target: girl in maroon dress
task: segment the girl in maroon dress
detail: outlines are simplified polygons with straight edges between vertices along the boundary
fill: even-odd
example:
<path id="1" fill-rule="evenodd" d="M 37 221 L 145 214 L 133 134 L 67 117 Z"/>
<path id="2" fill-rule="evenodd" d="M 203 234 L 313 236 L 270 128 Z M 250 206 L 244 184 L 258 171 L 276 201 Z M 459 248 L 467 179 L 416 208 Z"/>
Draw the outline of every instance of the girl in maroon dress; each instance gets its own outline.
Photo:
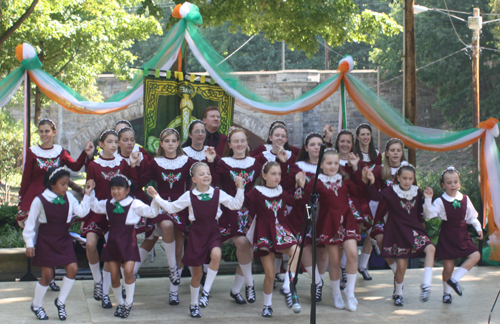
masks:
<path id="1" fill-rule="evenodd" d="M 186 192 L 188 184 L 189 170 L 192 165 L 195 161 L 187 156 L 183 151 L 180 144 L 181 139 L 177 130 L 170 128 L 162 130 L 159 137 L 160 141 L 156 156 L 150 165 L 147 172 L 142 175 L 141 186 L 145 185 L 151 180 L 157 181 L 158 189 L 158 194 L 165 200 L 172 201 L 177 200 L 180 196 Z M 169 268 L 170 283 L 169 304 L 174 305 L 179 304 L 178 291 L 178 287 L 180 283 L 180 276 L 182 265 L 181 259 L 185 238 L 185 233 L 187 233 L 188 217 L 187 211 L 171 214 L 162 210 L 160 214 L 151 221 L 161 230 L 162 244 L 166 254 Z"/>
<path id="2" fill-rule="evenodd" d="M 225 150 L 221 159 L 214 165 L 216 154 L 214 149 L 210 147 L 206 150 L 208 164 L 210 168 L 212 176 L 212 182 L 215 186 L 220 183 L 222 189 L 230 195 L 236 195 L 236 188 L 235 179 L 238 175 L 243 178 L 244 182 L 245 193 L 249 192 L 260 174 L 262 167 L 253 157 L 248 156 L 248 144 L 246 132 L 242 129 L 238 128 L 233 128 L 229 132 Z M 231 242 L 235 244 L 236 248 L 236 254 L 239 264 L 237 272 L 230 296 L 239 304 L 246 304 L 240 293 L 243 283 L 246 283 L 246 298 L 249 303 L 255 302 L 255 294 L 254 283 L 252 273 L 252 248 L 251 243 L 246 236 L 252 220 L 252 216 L 247 209 L 244 207 L 237 211 L 233 211 L 223 208 L 223 213 L 219 221 L 219 225 L 221 232 L 223 242 Z"/>
<path id="3" fill-rule="evenodd" d="M 305 173 L 306 185 L 315 177 L 319 156 L 321 146 L 324 142 L 322 135 L 318 133 L 308 133 L 305 138 L 304 143 L 296 159 L 296 163 L 291 166 L 288 174 L 281 163 L 282 175 L 281 186 L 287 190 L 291 195 L 297 187 L 296 180 L 297 173 Z M 325 248 L 321 246 L 317 248 L 317 268 L 313 270 L 312 263 L 312 247 L 308 238 L 305 243 L 302 259 L 302 264 L 310 276 L 312 276 L 312 270 L 316 272 L 316 302 L 322 301 L 322 292 L 323 282 L 322 280 L 328 266 L 328 254 Z M 289 226 L 293 233 L 300 239 L 303 221 L 306 214 L 305 202 L 292 209 L 289 216 L 287 216 Z M 289 292 L 285 286 L 280 291 L 285 294 Z M 285 283 L 288 279 L 287 274 L 285 274 Z M 282 150 L 278 155 L 284 154 Z"/>
<path id="4" fill-rule="evenodd" d="M 39 320 L 47 320 L 48 318 L 42 306 L 42 301 L 53 276 L 55 266 L 64 266 L 66 273 L 58 296 L 55 300 L 59 319 L 64 321 L 67 316 L 65 308 L 65 302 L 74 282 L 77 271 L 77 261 L 73 246 L 72 239 L 68 231 L 68 225 L 71 221 L 73 216 L 85 217 L 90 209 L 90 194 L 92 190 L 91 184 L 87 183 L 85 190 L 85 195 L 81 205 L 71 193 L 67 192 L 70 175 L 64 168 L 49 168 L 45 175 L 43 180 L 46 190 L 34 199 L 30 208 L 30 212 L 23 231 L 23 237 L 26 244 L 26 257 L 32 257 L 32 264 L 41 267 L 41 278 L 36 285 L 35 294 L 31 309 Z"/>
<path id="5" fill-rule="evenodd" d="M 300 253 L 300 248 L 297 248 L 297 240 L 290 230 L 285 217 L 286 205 L 293 206 L 296 204 L 294 197 L 283 190 L 279 184 L 281 180 L 281 166 L 276 162 L 271 161 L 265 163 L 261 173 L 261 177 L 257 180 L 255 188 L 250 191 L 246 196 L 245 203 L 251 215 L 255 215 L 250 229 L 247 235 L 253 244 L 254 250 L 254 256 L 260 257 L 265 271 L 264 290 L 264 306 L 262 314 L 263 317 L 271 317 L 273 312 L 272 307 L 272 298 L 273 286 L 275 275 L 275 268 L 274 261 L 276 252 L 287 254 L 293 260 L 288 265 L 293 277 L 297 265 L 298 259 L 293 257 L 294 253 Z M 302 198 L 302 189 L 305 184 L 305 177 L 303 173 L 297 173 L 297 183 L 299 187 L 295 197 Z M 292 293 L 289 292 L 286 297 L 287 306 L 291 307 L 292 301 Z M 283 284 L 289 286 L 289 281 Z"/>
<path id="6" fill-rule="evenodd" d="M 448 167 L 442 174 L 440 181 L 441 187 L 445 189 L 445 193 L 431 204 L 433 195 L 433 190 L 428 187 L 424 192 L 425 199 L 424 210 L 424 217 L 429 218 L 439 217 L 442 221 L 435 257 L 443 260 L 443 270 L 442 275 L 444 292 L 443 295 L 443 303 L 452 304 L 451 286 L 459 296 L 462 296 L 462 291 L 459 285 L 460 280 L 471 268 L 475 266 L 480 259 L 480 255 L 477 248 L 471 239 L 467 229 L 467 224 L 473 225 L 478 234 L 478 240 L 483 240 L 483 233 L 481 225 L 477 218 L 478 214 L 468 196 L 464 195 L 459 192 L 460 188 L 460 173 L 453 167 Z M 453 273 L 455 262 L 459 258 L 466 258 L 466 261 Z"/>
<path id="7" fill-rule="evenodd" d="M 375 184 L 376 189 L 379 190 L 392 186 L 394 181 L 396 172 L 403 161 L 407 161 L 404 155 L 404 144 L 399 138 L 392 138 L 386 142 L 384 156 L 384 164 L 373 167 L 372 171 L 376 179 Z M 377 254 L 381 253 L 384 234 L 385 219 L 388 211 L 387 206 L 385 201 L 379 201 L 381 202 L 370 200 L 370 208 L 374 216 L 373 226 L 371 231 L 370 236 L 376 240 L 378 250 Z M 397 264 L 392 257 L 386 257 L 385 260 L 393 272 L 396 273 Z"/>
<path id="8" fill-rule="evenodd" d="M 111 199 L 98 200 L 94 198 L 91 205 L 92 210 L 98 214 L 105 214 L 109 224 L 109 232 L 106 244 L 102 252 L 101 261 L 108 262 L 111 274 L 113 291 L 118 304 L 114 316 L 124 318 L 128 317 L 133 304 L 134 290 L 135 292 L 134 264 L 140 260 L 135 229 L 136 224 L 141 221 L 141 217 L 152 218 L 156 216 L 150 206 L 145 204 L 140 199 L 134 199 L 132 195 L 134 187 L 131 181 L 124 174 L 119 174 L 112 177 L 109 183 L 109 187 L 111 194 Z M 120 280 L 120 270 L 122 263 L 124 270 L 124 276 L 126 296 L 125 302 L 122 296 L 122 288 Z"/>
<path id="9" fill-rule="evenodd" d="M 192 122 L 191 123 L 188 128 L 189 133 L 189 137 L 186 141 L 182 146 L 184 153 L 191 158 L 196 161 L 203 162 L 207 163 L 207 157 L 205 153 L 206 150 L 209 146 L 204 145 L 206 137 L 206 132 L 205 125 L 202 120 L 197 119 Z"/>
<path id="10" fill-rule="evenodd" d="M 367 233 L 364 243 L 358 269 L 358 272 L 362 274 L 364 280 L 370 280 L 372 279 L 367 270 L 368 263 L 372 250 L 372 244 L 369 236 L 373 222 L 373 218 L 366 197 L 357 198 L 353 196 L 349 196 L 349 203 L 354 216 L 355 216 L 360 234 L 363 230 Z M 348 130 L 343 130 L 338 134 L 335 145 L 335 148 L 339 154 L 341 170 L 352 178 L 359 167 L 350 164 L 349 161 L 350 157 L 356 155 L 353 152 L 354 135 Z M 346 265 L 347 257 L 345 253 L 342 253 L 341 265 L 342 279 L 341 288 L 347 281 Z"/>
<path id="11" fill-rule="evenodd" d="M 250 156 L 255 157 L 259 154 L 266 151 L 270 151 L 272 149 L 273 145 L 272 141 L 269 137 L 266 142 L 266 144 L 262 144 L 257 147 L 250 152 Z M 271 135 L 271 131 L 275 125 L 282 125 L 286 128 L 287 127 L 285 122 L 281 120 L 276 120 L 271 123 L 269 130 L 269 134 Z M 300 150 L 300 148 L 295 147 L 289 144 L 287 139 L 285 145 L 289 146 L 287 147 L 290 147 L 286 149 L 289 150 L 296 156 L 297 156 Z"/>
<path id="12" fill-rule="evenodd" d="M 382 256 L 396 258 L 397 268 L 395 276 L 396 290 L 393 298 L 395 306 L 403 306 L 403 283 L 408 259 L 413 258 L 425 253 L 424 276 L 421 288 L 422 292 L 420 297 L 423 302 L 427 301 L 429 297 L 432 278 L 432 269 L 434 261 L 435 248 L 428 237 L 423 225 L 423 195 L 419 188 L 413 184 L 415 180 L 415 168 L 410 164 L 403 162 L 397 172 L 393 186 L 378 191 L 374 185 L 376 178 L 370 169 L 366 167 L 363 170 L 363 181 L 370 184 L 368 188 L 371 199 L 377 201 L 386 201 L 388 210 L 388 216 L 385 228 Z"/>
<path id="13" fill-rule="evenodd" d="M 143 158 L 146 158 L 151 163 L 154 157 L 142 147 L 139 144 L 135 143 L 135 136 L 133 140 L 133 144 L 132 146 L 130 142 L 127 142 L 127 149 L 124 151 L 132 153 L 135 152 L 139 152 L 142 154 Z M 131 129 L 133 129 L 132 125 L 129 121 L 125 120 L 118 120 L 120 121 L 116 122 L 114 130 L 118 133 L 122 128 L 127 127 Z M 130 152 L 130 146 L 134 147 L 133 148 Z M 118 153 L 117 151 L 115 155 L 119 154 Z M 120 147 L 122 146 L 121 144 Z"/>
<path id="14" fill-rule="evenodd" d="M 101 133 L 99 140 L 99 145 L 103 150 L 96 160 L 90 162 L 87 171 L 87 180 L 93 180 L 96 186 L 95 191 L 96 198 L 101 200 L 110 198 L 109 183 L 114 176 L 120 174 L 128 176 L 136 182 L 139 163 L 139 152 L 132 153 L 129 158 L 130 166 L 125 159 L 115 156 L 118 146 L 118 134 L 113 130 L 109 129 Z M 91 211 L 83 221 L 81 236 L 87 238 L 86 247 L 86 254 L 95 284 L 94 285 L 94 300 L 101 300 L 102 308 L 111 308 L 112 304 L 108 296 L 111 284 L 111 274 L 109 271 L 109 265 L 105 262 L 102 277 L 99 265 L 99 255 L 97 249 L 98 238 L 104 236 L 108 230 L 108 222 L 105 214 L 101 214 Z"/>
<path id="15" fill-rule="evenodd" d="M 360 168 L 367 166 L 371 169 L 376 165 L 382 165 L 382 157 L 379 151 L 375 149 L 373 141 L 372 133 L 372 129 L 370 125 L 365 123 L 361 123 L 356 129 L 356 140 L 354 150 L 355 154 L 359 155 L 360 159 Z"/>
<path id="16" fill-rule="evenodd" d="M 192 317 L 201 317 L 198 306 L 207 307 L 209 300 L 209 293 L 219 268 L 221 257 L 221 238 L 218 221 L 222 213 L 221 204 L 231 210 L 239 210 L 243 204 L 244 196 L 243 178 L 235 176 L 235 183 L 237 188 L 237 194 L 234 198 L 218 188 L 211 187 L 212 177 L 208 165 L 197 161 L 190 170 L 194 189 L 186 192 L 175 201 L 169 202 L 161 198 L 153 187 L 148 187 L 148 192 L 153 199 L 153 206 L 159 209 L 160 207 L 170 213 L 179 212 L 189 207 L 189 219 L 191 223 L 185 253 L 182 261 L 185 266 L 192 267 L 191 296 L 190 312 Z M 201 279 L 203 274 L 202 265 L 208 263 L 207 275 L 200 300 L 198 300 Z"/>
<path id="17" fill-rule="evenodd" d="M 54 138 L 57 132 L 55 123 L 49 119 L 41 119 L 38 125 L 38 131 L 42 144 L 29 148 L 26 153 L 26 161 L 25 159 L 19 198 L 17 220 L 21 228 L 24 228 L 24 222 L 29 214 L 29 209 L 34 198 L 41 194 L 45 189 L 43 183 L 43 179 L 48 169 L 61 167 L 65 165 L 75 172 L 80 170 L 83 166 L 91 161 L 93 156 L 94 148 L 91 142 L 86 143 L 85 150 L 80 155 L 76 162 L 60 145 L 54 144 Z"/>
<path id="18" fill-rule="evenodd" d="M 333 149 L 326 149 L 321 162 L 321 173 L 318 177 L 316 190 L 319 195 L 319 211 L 317 219 L 317 235 L 316 240 L 317 244 L 325 246 L 330 259 L 330 277 L 334 302 L 334 306 L 339 309 L 346 308 L 350 311 L 356 311 L 358 302 L 354 294 L 357 265 L 358 267 L 357 244 L 361 237 L 349 203 L 349 195 L 362 199 L 364 192 L 341 170 L 339 162 L 339 154 Z M 340 250 L 341 245 L 347 256 L 346 270 L 347 274 L 347 284 L 344 290 L 347 303 L 343 301 L 340 291 L 340 261 L 341 257 Z M 353 153 L 348 162 L 356 169 L 359 159 Z M 312 192 L 313 183 L 311 180 L 305 189 L 307 194 L 306 199 Z M 358 171 L 358 179 L 360 174 Z"/>

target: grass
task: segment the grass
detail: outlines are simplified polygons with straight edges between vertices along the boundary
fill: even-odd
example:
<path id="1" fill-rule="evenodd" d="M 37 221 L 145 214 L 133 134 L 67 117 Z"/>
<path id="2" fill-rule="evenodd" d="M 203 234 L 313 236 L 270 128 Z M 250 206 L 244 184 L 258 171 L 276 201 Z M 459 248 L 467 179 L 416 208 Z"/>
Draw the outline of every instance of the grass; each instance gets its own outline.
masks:
<path id="1" fill-rule="evenodd" d="M 22 235 L 22 231 L 19 227 L 15 227 L 10 225 L 5 225 L 0 231 L 0 248 L 21 248 L 25 247 L 25 243 Z"/>

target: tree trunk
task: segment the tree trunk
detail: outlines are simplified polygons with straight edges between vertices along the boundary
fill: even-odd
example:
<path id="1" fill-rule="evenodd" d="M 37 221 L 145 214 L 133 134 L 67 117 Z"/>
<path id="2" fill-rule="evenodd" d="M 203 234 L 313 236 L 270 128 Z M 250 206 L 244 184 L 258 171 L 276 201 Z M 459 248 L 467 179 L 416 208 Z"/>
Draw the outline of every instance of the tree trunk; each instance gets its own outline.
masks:
<path id="1" fill-rule="evenodd" d="M 0 37 L 0 48 L 1 48 L 3 44 L 22 24 L 33 12 L 39 0 L 33 0 L 32 4 L 30 6 L 20 18 L 3 34 Z"/>

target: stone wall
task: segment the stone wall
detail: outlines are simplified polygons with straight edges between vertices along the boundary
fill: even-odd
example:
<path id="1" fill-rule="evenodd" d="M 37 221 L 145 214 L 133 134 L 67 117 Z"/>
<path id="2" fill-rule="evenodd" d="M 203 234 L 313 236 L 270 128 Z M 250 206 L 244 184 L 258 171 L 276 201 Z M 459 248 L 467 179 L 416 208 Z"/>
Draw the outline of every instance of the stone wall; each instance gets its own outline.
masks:
<path id="1" fill-rule="evenodd" d="M 57 142 L 70 151 L 73 157 L 77 157 L 88 140 L 93 141 L 97 139 L 101 131 L 114 126 L 115 121 L 122 119 L 130 120 L 139 119 L 143 117 L 142 100 L 140 100 L 121 112 L 105 115 L 82 115 L 71 113 L 55 103 L 42 111 L 42 118 L 48 117 L 56 121 L 58 129 Z M 290 128 L 290 141 L 293 145 L 300 146 L 305 135 L 310 132 L 315 131 L 321 132 L 326 123 L 336 126 L 338 123 L 339 91 L 310 111 L 281 116 L 264 114 L 259 112 L 245 110 L 236 104 L 235 109 L 234 122 L 261 137 L 265 138 L 272 121 L 278 119 L 284 120 Z M 301 70 L 287 70 L 272 72 L 239 72 L 238 75 L 253 91 L 270 100 L 284 100 L 292 98 L 297 98 L 334 75 L 335 71 Z M 438 99 L 431 89 L 419 85 L 417 91 L 417 125 L 427 127 L 438 127 L 443 121 L 442 115 L 430 106 Z M 401 112 L 402 105 L 402 83 L 399 78 L 389 82 L 381 83 L 380 90 L 380 96 Z M 101 75 L 96 82 L 105 99 L 116 93 L 126 90 L 128 83 L 119 81 L 112 75 Z M 356 108 L 350 99 L 347 100 L 347 112 L 348 129 L 355 130 L 358 124 L 367 121 Z M 372 70 L 359 70 L 351 72 L 354 76 L 370 86 L 375 92 L 377 85 L 377 72 Z M 18 119 L 22 118 L 22 107 L 8 107 L 14 118 Z M 382 143 L 387 139 L 383 134 Z M 377 140 L 377 132 L 373 137 Z"/>

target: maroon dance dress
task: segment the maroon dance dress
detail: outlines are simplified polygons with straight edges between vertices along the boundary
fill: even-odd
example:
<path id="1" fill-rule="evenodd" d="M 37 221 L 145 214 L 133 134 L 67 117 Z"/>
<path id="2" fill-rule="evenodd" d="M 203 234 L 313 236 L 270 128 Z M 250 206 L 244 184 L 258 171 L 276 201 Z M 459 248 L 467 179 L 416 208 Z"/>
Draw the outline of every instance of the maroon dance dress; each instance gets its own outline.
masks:
<path id="1" fill-rule="evenodd" d="M 83 150 L 76 162 L 71 157 L 60 145 L 55 144 L 51 149 L 45 149 L 38 145 L 27 149 L 26 158 L 19 195 L 19 209 L 17 217 L 17 221 L 22 224 L 28 216 L 30 207 L 34 198 L 41 194 L 45 189 L 43 183 L 43 179 L 46 173 L 49 168 L 56 168 L 66 166 L 75 172 L 80 170 L 85 164 L 91 161 Z"/>
<path id="2" fill-rule="evenodd" d="M 87 180 L 94 180 L 95 184 L 95 197 L 99 200 L 109 199 L 111 196 L 111 191 L 109 185 L 110 180 L 116 175 L 121 174 L 126 175 L 133 183 L 138 183 L 137 173 L 139 168 L 138 167 L 132 168 L 129 165 L 124 159 L 117 157 L 110 159 L 106 159 L 100 156 L 97 159 L 89 163 L 87 170 Z M 108 222 L 105 214 L 98 214 L 92 211 L 85 217 L 81 236 L 86 237 L 87 233 L 91 232 L 103 237 L 108 230 Z"/>
<path id="3" fill-rule="evenodd" d="M 386 201 L 388 210 L 388 217 L 384 229 L 383 248 L 381 252 L 381 257 L 404 258 L 411 258 L 418 257 L 424 250 L 426 246 L 432 244 L 424 228 L 423 221 L 423 197 L 422 193 L 418 187 L 413 185 L 409 190 L 402 190 L 399 185 L 394 185 L 386 188 L 378 192 L 373 184 L 367 187 L 372 200 L 379 201 Z"/>
<path id="4" fill-rule="evenodd" d="M 298 192 L 296 198 L 283 190 L 281 186 L 274 188 L 270 188 L 263 186 L 257 186 L 245 196 L 245 204 L 254 218 L 251 227 L 247 236 L 253 245 L 254 253 L 254 257 L 259 257 L 264 256 L 271 252 L 275 253 L 297 244 L 296 238 L 289 227 L 287 219 L 285 215 L 287 205 L 293 207 L 297 204 L 301 204 L 303 197 L 301 189 Z"/>
<path id="5" fill-rule="evenodd" d="M 254 157 L 246 157 L 242 159 L 236 159 L 232 157 L 223 157 L 216 165 L 209 163 L 212 176 L 212 184 L 216 186 L 219 182 L 223 190 L 229 195 L 234 196 L 236 193 L 236 186 L 234 180 L 236 176 L 242 177 L 244 181 L 245 194 L 253 188 L 255 182 L 261 173 L 262 165 L 256 161 Z M 219 221 L 219 226 L 221 233 L 223 242 L 235 236 L 245 236 L 247 233 L 252 221 L 252 217 L 246 207 L 242 207 L 239 211 L 232 211 L 222 207 L 223 213 Z"/>
<path id="6" fill-rule="evenodd" d="M 259 154 L 265 151 L 270 151 L 272 148 L 272 144 L 262 144 L 258 146 L 258 147 L 251 151 L 250 156 L 255 157 Z M 300 151 L 300 148 L 295 147 L 291 145 L 290 146 L 291 151 L 296 157 Z"/>
<path id="7" fill-rule="evenodd" d="M 175 201 L 184 193 L 189 190 L 190 180 L 189 170 L 196 161 L 190 158 L 186 155 L 181 155 L 173 159 L 162 157 L 155 157 L 153 162 L 149 165 L 149 169 L 142 177 L 142 181 L 147 183 L 151 180 L 155 180 L 158 185 L 158 194 L 164 199 L 168 201 Z M 172 214 L 162 211 L 159 215 L 152 220 L 153 225 L 164 220 L 172 221 L 179 230 L 186 234 L 188 230 L 188 216 L 187 211 Z"/>
<path id="8" fill-rule="evenodd" d="M 334 245 L 341 244 L 347 240 L 351 239 L 360 240 L 361 238 L 357 224 L 349 203 L 349 196 L 363 197 L 363 193 L 360 189 L 357 184 L 352 181 L 349 178 L 345 179 L 338 173 L 333 176 L 319 175 L 316 190 L 319 195 L 319 210 L 316 225 L 317 245 Z M 312 192 L 313 182 L 311 180 L 305 189 L 307 202 Z"/>
<path id="9" fill-rule="evenodd" d="M 70 224 L 74 214 L 83 217 L 90 211 L 90 197 L 85 195 L 81 205 L 69 191 L 64 196 L 59 197 L 47 188 L 44 192 L 34 199 L 30 209 L 31 212 L 26 221 L 25 227 L 23 231 L 23 237 L 28 248 L 35 247 L 35 255 L 32 260 L 32 264 L 36 266 L 51 267 L 63 266 L 77 261 L 73 246 L 73 242 L 68 230 L 68 224 Z"/>

